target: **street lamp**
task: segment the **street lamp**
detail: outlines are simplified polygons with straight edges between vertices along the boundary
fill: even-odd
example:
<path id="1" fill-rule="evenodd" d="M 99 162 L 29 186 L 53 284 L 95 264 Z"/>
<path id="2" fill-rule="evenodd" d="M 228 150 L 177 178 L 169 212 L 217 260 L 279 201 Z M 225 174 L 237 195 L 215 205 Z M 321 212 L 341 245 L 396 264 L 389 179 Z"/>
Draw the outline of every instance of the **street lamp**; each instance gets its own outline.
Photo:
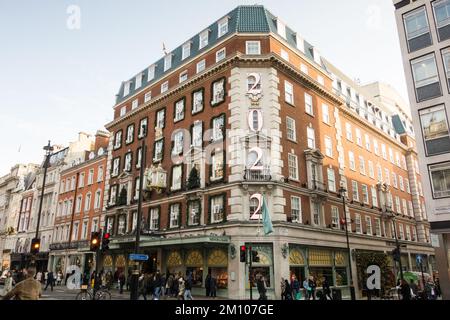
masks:
<path id="1" fill-rule="evenodd" d="M 146 164 L 146 148 L 145 139 L 147 130 L 147 126 L 145 124 L 142 128 L 142 133 L 143 137 L 141 145 L 141 161 L 140 165 L 139 186 L 138 200 L 137 219 L 136 227 L 135 250 L 135 254 L 139 254 L 139 247 L 141 226 L 142 214 L 142 199 L 143 187 L 144 171 Z M 135 262 L 134 270 L 131 276 L 130 287 L 130 300 L 138 300 L 139 274 L 139 267 L 138 262 Z"/>
<path id="2" fill-rule="evenodd" d="M 349 241 L 349 237 L 348 226 L 346 210 L 346 194 L 347 190 L 342 186 L 339 190 L 339 194 L 340 194 L 342 198 L 344 217 L 345 230 L 346 234 L 346 238 L 348 253 L 348 263 L 349 267 L 350 283 L 350 288 L 351 300 L 356 300 L 355 291 L 353 283 L 353 279 L 351 261 L 351 251 Z"/>
<path id="3" fill-rule="evenodd" d="M 34 239 L 32 239 L 32 243 L 40 243 L 39 235 L 39 231 L 41 215 L 43 202 L 45 188 L 46 180 L 47 170 L 49 166 L 50 158 L 54 149 L 51 145 L 50 139 L 47 145 L 42 148 L 46 151 L 46 156 L 44 162 L 44 172 L 42 186 L 40 199 L 38 213 L 37 221 L 37 225 Z M 39 245 L 35 251 L 34 251 L 36 255 L 39 250 Z M 32 261 L 34 259 L 35 261 L 35 257 L 32 257 Z"/>

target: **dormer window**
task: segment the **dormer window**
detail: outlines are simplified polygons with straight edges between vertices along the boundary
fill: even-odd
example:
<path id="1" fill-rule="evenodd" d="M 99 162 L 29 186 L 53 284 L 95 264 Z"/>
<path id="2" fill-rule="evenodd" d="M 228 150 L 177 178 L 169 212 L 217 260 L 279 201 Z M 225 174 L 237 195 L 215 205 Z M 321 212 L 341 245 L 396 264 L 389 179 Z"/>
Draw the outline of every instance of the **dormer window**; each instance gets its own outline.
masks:
<path id="1" fill-rule="evenodd" d="M 222 37 L 223 36 L 227 33 L 228 33 L 228 21 L 229 17 L 225 17 L 225 18 L 219 21 L 218 24 L 218 38 Z"/>
<path id="2" fill-rule="evenodd" d="M 142 73 L 140 73 L 136 76 L 135 81 L 135 90 L 136 90 L 142 86 Z"/>
<path id="3" fill-rule="evenodd" d="M 150 81 L 154 79 L 155 77 L 155 72 L 156 66 L 155 64 L 151 66 L 150 66 L 148 70 L 148 74 L 147 81 Z"/>
<path id="4" fill-rule="evenodd" d="M 130 88 L 131 82 L 129 81 L 127 82 L 125 82 L 124 85 L 124 94 L 122 95 L 127 96 L 130 92 Z"/>
<path id="5" fill-rule="evenodd" d="M 278 19 L 276 20 L 277 26 L 277 31 L 280 36 L 286 39 L 286 26 L 283 22 Z"/>
<path id="6" fill-rule="evenodd" d="M 186 43 L 182 46 L 182 60 L 184 60 L 190 56 L 191 50 L 191 41 L 190 41 Z"/>
<path id="7" fill-rule="evenodd" d="M 164 58 L 164 71 L 166 71 L 171 68 L 172 64 L 172 57 L 173 55 L 171 53 L 167 55 Z"/>
<path id="8" fill-rule="evenodd" d="M 199 51 L 208 45 L 209 37 L 209 29 L 208 29 L 199 34 Z"/>

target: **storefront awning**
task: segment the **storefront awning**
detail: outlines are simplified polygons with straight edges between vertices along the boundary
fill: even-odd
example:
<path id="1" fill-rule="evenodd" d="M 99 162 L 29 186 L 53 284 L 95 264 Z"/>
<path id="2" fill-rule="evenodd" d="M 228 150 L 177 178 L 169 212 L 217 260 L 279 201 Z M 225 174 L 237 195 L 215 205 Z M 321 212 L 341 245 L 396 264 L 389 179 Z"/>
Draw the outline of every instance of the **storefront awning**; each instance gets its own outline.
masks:
<path id="1" fill-rule="evenodd" d="M 167 238 L 142 236 L 140 242 L 140 247 L 153 247 L 168 246 L 179 245 L 202 244 L 219 244 L 226 245 L 231 242 L 231 237 L 227 236 L 206 236 Z M 112 239 L 109 245 L 110 249 L 119 249 L 123 245 L 135 243 L 135 237 L 127 237 L 125 238 L 120 238 Z"/>

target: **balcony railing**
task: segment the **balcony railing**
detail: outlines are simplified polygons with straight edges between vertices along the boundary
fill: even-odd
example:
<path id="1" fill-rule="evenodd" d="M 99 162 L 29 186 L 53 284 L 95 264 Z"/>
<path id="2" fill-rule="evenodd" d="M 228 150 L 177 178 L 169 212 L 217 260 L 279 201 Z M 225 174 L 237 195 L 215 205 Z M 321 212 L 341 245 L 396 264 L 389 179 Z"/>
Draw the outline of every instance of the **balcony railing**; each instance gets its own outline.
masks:
<path id="1" fill-rule="evenodd" d="M 271 181 L 272 179 L 269 168 L 265 168 L 262 170 L 254 170 L 246 169 L 244 172 L 244 180 L 254 182 L 264 182 Z"/>

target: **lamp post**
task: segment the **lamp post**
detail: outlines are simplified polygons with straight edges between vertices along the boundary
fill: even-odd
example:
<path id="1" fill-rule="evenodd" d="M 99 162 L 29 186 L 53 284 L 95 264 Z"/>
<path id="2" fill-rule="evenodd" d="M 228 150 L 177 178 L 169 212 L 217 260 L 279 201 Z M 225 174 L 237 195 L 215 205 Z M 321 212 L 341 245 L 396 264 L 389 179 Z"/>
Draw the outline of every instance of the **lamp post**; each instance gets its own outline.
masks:
<path id="1" fill-rule="evenodd" d="M 140 167 L 139 184 L 138 203 L 136 229 L 136 233 L 134 253 L 137 254 L 139 253 L 139 247 L 141 226 L 142 214 L 142 199 L 143 187 L 144 171 L 146 164 L 146 148 L 145 139 L 147 130 L 147 126 L 145 124 L 142 128 L 142 133 L 143 137 L 141 145 L 141 160 Z M 134 268 L 131 278 L 130 287 L 130 300 L 138 300 L 139 274 L 139 266 L 136 261 Z"/>
<path id="2" fill-rule="evenodd" d="M 351 300 L 356 300 L 355 291 L 355 289 L 353 283 L 352 267 L 351 262 L 351 251 L 349 242 L 349 238 L 348 225 L 346 211 L 346 197 L 345 195 L 347 191 L 343 186 L 339 190 L 339 194 L 340 194 L 342 198 L 344 217 L 345 230 L 346 234 L 346 238 L 348 254 L 348 261 L 350 280 L 350 288 Z"/>
<path id="3" fill-rule="evenodd" d="M 37 222 L 36 230 L 35 234 L 35 238 L 34 240 L 38 242 L 40 246 L 39 235 L 39 231 L 41 215 L 43 202 L 45 188 L 46 180 L 47 170 L 49 166 L 50 158 L 54 149 L 51 145 L 50 139 L 47 145 L 42 148 L 46 151 L 46 156 L 44 162 L 44 168 L 43 179 L 39 204 Z M 35 261 L 35 257 L 31 257 L 33 258 L 31 259 Z M 39 246 L 38 249 L 40 249 Z"/>

